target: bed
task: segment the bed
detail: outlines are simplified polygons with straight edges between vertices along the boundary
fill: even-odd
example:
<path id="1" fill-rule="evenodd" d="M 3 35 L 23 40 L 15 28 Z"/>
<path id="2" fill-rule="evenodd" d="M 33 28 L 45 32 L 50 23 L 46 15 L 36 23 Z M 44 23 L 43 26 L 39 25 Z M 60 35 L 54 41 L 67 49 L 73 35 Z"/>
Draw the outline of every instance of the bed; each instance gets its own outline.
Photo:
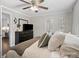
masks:
<path id="1" fill-rule="evenodd" d="M 59 51 L 56 51 L 50 52 L 47 47 L 40 48 L 36 45 L 38 45 L 38 41 L 37 41 L 28 48 L 26 49 L 25 50 L 22 56 L 19 56 L 14 50 L 10 50 L 6 55 L 7 58 L 57 58 L 61 57 L 59 53 Z"/>
<path id="2" fill-rule="evenodd" d="M 45 34 L 41 37 L 44 37 L 42 41 L 43 42 L 39 41 L 42 39 L 39 40 L 37 41 L 29 47 L 25 49 L 24 54 L 23 52 L 22 56 L 19 56 L 14 50 L 10 50 L 6 55 L 7 58 L 79 58 L 79 42 L 78 44 L 79 40 L 79 37 L 78 37 L 75 35 L 67 33 L 60 32 L 56 32 L 56 33 L 53 34 L 55 35 L 52 35 L 49 41 L 47 41 L 47 36 L 46 38 L 47 34 Z M 41 44 L 43 44 L 47 43 L 48 42 L 48 45 L 49 46 L 44 46 Z M 39 42 L 42 42 L 41 43 L 39 46 Z"/>

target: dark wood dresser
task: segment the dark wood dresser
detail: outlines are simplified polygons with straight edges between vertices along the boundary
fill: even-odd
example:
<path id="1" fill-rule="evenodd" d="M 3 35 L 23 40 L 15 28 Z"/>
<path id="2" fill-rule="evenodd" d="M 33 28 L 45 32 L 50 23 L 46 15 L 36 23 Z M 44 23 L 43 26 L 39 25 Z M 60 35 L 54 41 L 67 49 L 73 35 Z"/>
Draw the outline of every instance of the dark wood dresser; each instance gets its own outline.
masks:
<path id="1" fill-rule="evenodd" d="M 33 38 L 33 30 L 29 30 L 27 31 L 16 31 L 15 34 L 15 43 L 16 45 L 20 43 L 28 40 Z"/>

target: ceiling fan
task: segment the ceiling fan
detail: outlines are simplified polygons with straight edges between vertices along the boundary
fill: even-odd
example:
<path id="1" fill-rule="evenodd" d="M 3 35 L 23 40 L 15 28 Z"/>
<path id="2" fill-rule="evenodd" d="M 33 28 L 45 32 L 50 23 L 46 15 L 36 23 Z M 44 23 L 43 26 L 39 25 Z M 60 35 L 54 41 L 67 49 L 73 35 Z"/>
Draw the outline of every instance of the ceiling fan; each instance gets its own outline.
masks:
<path id="1" fill-rule="evenodd" d="M 47 10 L 48 10 L 48 7 L 40 6 L 40 3 L 44 2 L 44 0 L 31 0 L 30 2 L 23 0 L 19 0 L 27 4 L 30 4 L 30 6 L 23 8 L 23 10 L 31 8 L 29 9 L 31 9 L 36 12 L 38 12 L 38 9 L 41 8 Z"/>

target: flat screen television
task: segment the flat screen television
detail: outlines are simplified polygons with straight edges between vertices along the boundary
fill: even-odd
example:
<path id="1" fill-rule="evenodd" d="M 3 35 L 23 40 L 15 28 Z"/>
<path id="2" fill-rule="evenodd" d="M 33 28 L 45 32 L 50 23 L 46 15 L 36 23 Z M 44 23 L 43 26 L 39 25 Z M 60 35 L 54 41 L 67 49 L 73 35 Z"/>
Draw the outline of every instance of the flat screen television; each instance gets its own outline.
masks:
<path id="1" fill-rule="evenodd" d="M 23 24 L 23 31 L 32 30 L 33 30 L 33 24 Z"/>

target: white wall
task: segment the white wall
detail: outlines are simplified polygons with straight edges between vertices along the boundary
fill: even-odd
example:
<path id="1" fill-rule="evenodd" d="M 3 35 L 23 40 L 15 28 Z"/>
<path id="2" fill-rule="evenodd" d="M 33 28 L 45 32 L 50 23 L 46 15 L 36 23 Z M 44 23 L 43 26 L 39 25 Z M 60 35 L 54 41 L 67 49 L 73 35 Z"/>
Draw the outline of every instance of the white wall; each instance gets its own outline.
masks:
<path id="1" fill-rule="evenodd" d="M 14 22 L 15 16 L 18 20 L 18 18 L 22 18 L 23 19 L 28 20 L 28 17 L 22 13 L 16 11 L 5 7 L 3 7 L 3 11 L 4 11 L 10 14 L 11 15 L 10 22 L 10 46 L 14 46 L 15 44 L 15 31 L 17 31 L 17 26 Z M 21 25 L 24 23 L 22 22 L 21 22 Z M 22 30 L 22 26 L 21 27 L 20 30 Z M 27 22 L 26 21 L 26 23 L 27 23 Z"/>
<path id="2" fill-rule="evenodd" d="M 77 0 L 77 2 L 73 10 L 73 32 L 72 30 L 73 34 L 78 35 L 79 35 L 79 0 Z"/>
<path id="3" fill-rule="evenodd" d="M 0 5 L 0 59 L 2 56 L 2 33 L 1 29 L 2 25 L 2 19 L 1 21 L 2 17 L 1 14 L 2 16 L 2 11 L 1 13 L 2 10 Z"/>
<path id="4" fill-rule="evenodd" d="M 40 36 L 45 32 L 50 31 L 54 33 L 56 31 L 61 31 L 68 32 L 72 32 L 72 10 L 69 11 L 64 13 L 62 13 L 62 12 L 57 14 L 53 14 L 53 11 L 51 15 L 50 14 L 46 16 L 45 14 L 45 16 L 41 16 L 33 17 L 31 19 L 31 23 L 35 24 L 34 25 L 34 37 L 39 36 Z M 50 24 L 50 29 L 49 31 L 48 26 Z M 49 22 L 50 20 L 50 23 L 47 23 Z"/>

